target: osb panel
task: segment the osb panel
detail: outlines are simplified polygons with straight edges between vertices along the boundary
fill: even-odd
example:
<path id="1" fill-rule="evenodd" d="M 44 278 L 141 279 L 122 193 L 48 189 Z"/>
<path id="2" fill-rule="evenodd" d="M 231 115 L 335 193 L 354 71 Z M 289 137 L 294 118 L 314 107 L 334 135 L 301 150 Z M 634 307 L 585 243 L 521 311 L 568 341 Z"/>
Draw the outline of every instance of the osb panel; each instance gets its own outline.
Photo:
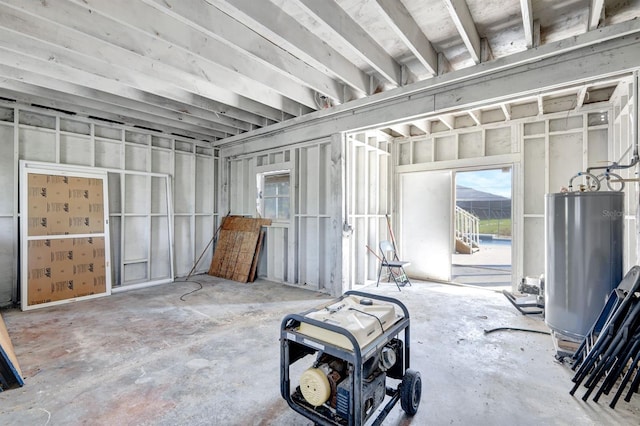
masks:
<path id="1" fill-rule="evenodd" d="M 257 260 L 256 252 L 262 226 L 271 225 L 271 220 L 248 218 L 237 216 L 227 216 L 223 221 L 209 272 L 210 275 L 241 282 L 248 282 L 254 264 Z"/>
<path id="2" fill-rule="evenodd" d="M 102 180 L 95 178 L 73 177 L 28 173 L 28 236 L 81 234 L 104 233 L 104 218 L 103 187 Z"/>
<path id="3" fill-rule="evenodd" d="M 28 241 L 28 306 L 102 293 L 106 293 L 105 242 L 103 236 L 94 238 L 55 238 L 43 240 Z"/>

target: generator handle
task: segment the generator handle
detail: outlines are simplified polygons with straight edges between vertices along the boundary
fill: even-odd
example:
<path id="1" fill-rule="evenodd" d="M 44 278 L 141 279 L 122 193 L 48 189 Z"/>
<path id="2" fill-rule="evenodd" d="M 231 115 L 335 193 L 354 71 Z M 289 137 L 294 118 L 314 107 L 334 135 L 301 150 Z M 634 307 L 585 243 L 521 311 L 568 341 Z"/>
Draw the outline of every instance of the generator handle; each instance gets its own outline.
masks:
<path id="1" fill-rule="evenodd" d="M 354 290 L 350 290 L 346 292 L 345 291 L 344 296 L 353 295 L 375 299 L 391 303 L 396 305 L 400 307 L 404 314 L 404 318 L 409 318 L 409 312 L 406 306 L 401 302 L 397 299 L 390 297 L 368 293 Z"/>

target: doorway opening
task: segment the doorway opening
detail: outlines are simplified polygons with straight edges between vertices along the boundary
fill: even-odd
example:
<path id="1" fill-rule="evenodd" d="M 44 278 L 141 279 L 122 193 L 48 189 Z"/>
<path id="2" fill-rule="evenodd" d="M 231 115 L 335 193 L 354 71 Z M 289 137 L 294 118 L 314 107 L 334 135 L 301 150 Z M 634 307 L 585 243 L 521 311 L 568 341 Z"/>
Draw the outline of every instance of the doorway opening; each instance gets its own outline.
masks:
<path id="1" fill-rule="evenodd" d="M 452 256 L 452 281 L 460 284 L 471 285 L 498 291 L 512 289 L 512 166 L 498 168 L 457 172 L 455 174 L 455 207 L 454 246 Z"/>

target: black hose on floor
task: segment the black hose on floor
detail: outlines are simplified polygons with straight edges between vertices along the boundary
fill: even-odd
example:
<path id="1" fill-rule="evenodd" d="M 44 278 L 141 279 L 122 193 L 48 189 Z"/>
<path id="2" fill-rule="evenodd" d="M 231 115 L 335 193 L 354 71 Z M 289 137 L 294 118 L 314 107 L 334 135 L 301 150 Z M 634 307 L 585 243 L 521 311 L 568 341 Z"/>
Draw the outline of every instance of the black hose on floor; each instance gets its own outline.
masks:
<path id="1" fill-rule="evenodd" d="M 498 331 L 516 331 L 529 332 L 542 334 L 549 335 L 552 333 L 544 331 L 529 329 L 518 328 L 512 327 L 500 327 L 496 328 L 487 330 L 485 329 L 483 334 L 487 334 L 492 333 Z"/>

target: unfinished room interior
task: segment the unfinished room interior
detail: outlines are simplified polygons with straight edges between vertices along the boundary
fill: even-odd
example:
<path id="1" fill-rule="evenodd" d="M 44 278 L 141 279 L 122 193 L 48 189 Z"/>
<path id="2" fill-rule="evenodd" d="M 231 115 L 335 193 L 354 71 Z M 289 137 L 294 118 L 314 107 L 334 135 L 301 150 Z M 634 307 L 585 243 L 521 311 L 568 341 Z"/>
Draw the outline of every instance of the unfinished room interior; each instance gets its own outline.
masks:
<path id="1" fill-rule="evenodd" d="M 0 0 L 0 425 L 640 425 L 640 175 L 640 0 Z"/>

